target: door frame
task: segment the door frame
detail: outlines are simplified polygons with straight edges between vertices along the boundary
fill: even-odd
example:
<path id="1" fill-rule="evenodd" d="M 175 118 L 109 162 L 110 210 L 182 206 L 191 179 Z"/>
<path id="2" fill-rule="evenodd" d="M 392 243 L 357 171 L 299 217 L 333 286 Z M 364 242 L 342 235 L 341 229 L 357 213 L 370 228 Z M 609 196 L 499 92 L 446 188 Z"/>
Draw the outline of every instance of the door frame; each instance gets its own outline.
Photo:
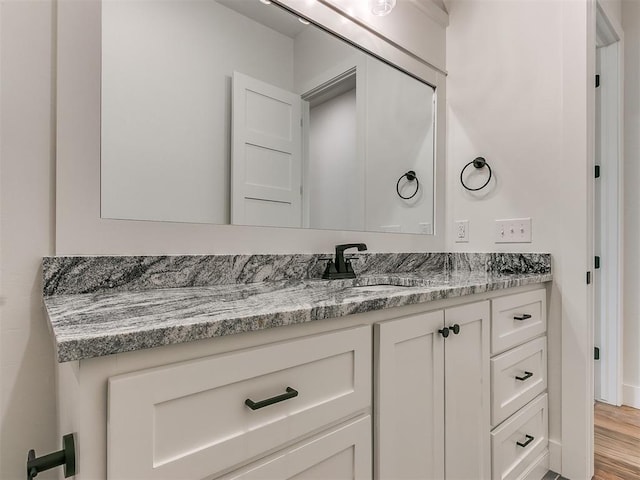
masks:
<path id="1" fill-rule="evenodd" d="M 601 105 L 599 123 L 600 154 L 608 159 L 601 170 L 601 176 L 597 181 L 600 187 L 600 204 L 593 207 L 600 210 L 600 225 L 594 224 L 594 238 L 600 236 L 600 254 L 603 260 L 599 276 L 600 286 L 597 299 L 599 308 L 594 313 L 607 321 L 600 322 L 600 344 L 601 350 L 599 370 L 600 380 L 600 393 L 596 400 L 620 406 L 623 399 L 623 354 L 622 350 L 623 314 L 623 190 L 624 169 L 623 164 L 624 66 L 623 33 L 621 25 L 609 15 L 601 3 L 597 1 L 596 24 L 596 47 L 599 51 L 601 80 L 599 90 Z"/>
<path id="2" fill-rule="evenodd" d="M 302 228 L 310 228 L 310 189 L 311 179 L 309 170 L 310 152 L 309 140 L 311 117 L 311 109 L 319 99 L 324 98 L 328 93 L 331 98 L 346 85 L 354 83 L 356 91 L 357 164 L 359 168 L 359 178 L 364 179 L 365 173 L 366 139 L 364 133 L 364 128 L 366 116 L 366 82 L 364 78 L 366 74 L 366 60 L 347 61 L 322 73 L 315 78 L 303 85 L 305 91 L 301 95 L 302 107 Z M 364 219 L 366 212 L 366 206 L 363 199 L 362 210 Z"/>

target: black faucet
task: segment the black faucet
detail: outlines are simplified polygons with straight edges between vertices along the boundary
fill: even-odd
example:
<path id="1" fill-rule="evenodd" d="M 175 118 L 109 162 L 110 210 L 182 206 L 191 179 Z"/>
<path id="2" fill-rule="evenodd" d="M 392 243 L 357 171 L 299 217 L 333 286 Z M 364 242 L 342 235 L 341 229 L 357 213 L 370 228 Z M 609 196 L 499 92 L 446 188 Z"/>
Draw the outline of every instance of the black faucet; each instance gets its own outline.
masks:
<path id="1" fill-rule="evenodd" d="M 325 279 L 348 279 L 356 277 L 355 273 L 349 260 L 345 260 L 344 255 L 344 250 L 352 248 L 356 248 L 360 251 L 368 250 L 366 244 L 362 243 L 353 243 L 351 244 L 346 244 L 336 245 L 335 250 L 335 261 L 329 260 L 322 278 Z"/>

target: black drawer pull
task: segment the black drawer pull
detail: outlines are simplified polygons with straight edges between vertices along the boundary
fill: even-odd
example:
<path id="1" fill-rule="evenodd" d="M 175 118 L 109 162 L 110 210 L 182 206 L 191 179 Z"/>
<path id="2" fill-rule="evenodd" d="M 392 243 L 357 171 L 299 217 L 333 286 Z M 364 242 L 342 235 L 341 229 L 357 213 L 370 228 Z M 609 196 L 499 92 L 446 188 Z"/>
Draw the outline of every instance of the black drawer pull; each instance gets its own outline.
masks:
<path id="1" fill-rule="evenodd" d="M 439 333 L 443 336 L 441 337 L 447 338 L 449 335 L 450 331 L 448 327 L 444 327 L 443 329 L 438 330 L 438 334 Z"/>
<path id="2" fill-rule="evenodd" d="M 287 400 L 298 396 L 298 391 L 290 387 L 286 387 L 286 393 L 279 395 L 257 402 L 255 402 L 250 399 L 246 399 L 245 403 L 250 409 L 255 410 L 263 408 L 267 406 Z"/>
<path id="3" fill-rule="evenodd" d="M 455 324 L 450 327 L 449 328 L 450 331 L 453 331 L 454 334 L 457 335 L 460 333 L 460 328 L 459 324 Z"/>
<path id="4" fill-rule="evenodd" d="M 533 373 L 531 372 L 525 371 L 525 375 L 521 377 L 522 376 L 516 376 L 515 378 L 520 381 L 525 381 L 533 376 Z"/>
<path id="5" fill-rule="evenodd" d="M 524 314 L 520 315 L 516 315 L 513 317 L 515 321 L 516 320 L 521 321 L 526 320 L 531 318 L 533 317 L 529 314 Z"/>
<path id="6" fill-rule="evenodd" d="M 534 439 L 534 437 L 530 435 L 527 434 L 525 435 L 527 440 L 523 443 L 519 442 L 516 442 L 517 446 L 523 447 L 524 448 L 528 446 Z"/>

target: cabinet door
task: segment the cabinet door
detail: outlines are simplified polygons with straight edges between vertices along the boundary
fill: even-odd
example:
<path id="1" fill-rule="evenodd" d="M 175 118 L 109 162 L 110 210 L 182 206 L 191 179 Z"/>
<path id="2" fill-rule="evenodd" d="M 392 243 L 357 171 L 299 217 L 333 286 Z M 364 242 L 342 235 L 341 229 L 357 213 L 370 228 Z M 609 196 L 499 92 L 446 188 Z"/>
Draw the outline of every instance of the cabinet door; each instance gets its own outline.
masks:
<path id="1" fill-rule="evenodd" d="M 490 405 L 489 330 L 489 301 L 445 309 L 445 325 L 450 328 L 457 324 L 461 328 L 457 335 L 452 330 L 446 341 L 445 352 L 445 466 L 446 480 L 490 479 Z"/>
<path id="2" fill-rule="evenodd" d="M 415 315 L 375 324 L 376 366 L 377 380 L 374 399 L 375 417 L 375 478 L 382 480 L 417 479 L 444 479 L 444 447 L 443 443 L 444 429 L 444 338 L 437 332 L 443 325 L 443 311 Z"/>
<path id="3" fill-rule="evenodd" d="M 364 480 L 371 479 L 371 417 L 367 415 L 347 424 L 302 442 L 222 477 L 217 480 Z"/>

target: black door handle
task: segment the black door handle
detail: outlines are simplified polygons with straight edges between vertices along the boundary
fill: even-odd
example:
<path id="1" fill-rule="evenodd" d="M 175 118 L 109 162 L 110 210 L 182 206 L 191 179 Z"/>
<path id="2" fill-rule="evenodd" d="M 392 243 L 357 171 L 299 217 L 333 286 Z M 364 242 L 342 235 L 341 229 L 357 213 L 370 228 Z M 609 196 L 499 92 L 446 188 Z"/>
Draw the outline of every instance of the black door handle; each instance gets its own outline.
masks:
<path id="1" fill-rule="evenodd" d="M 525 371 L 525 375 L 521 377 L 522 376 L 516 376 L 515 378 L 520 381 L 525 381 L 533 376 L 533 373 L 531 372 Z"/>
<path id="2" fill-rule="evenodd" d="M 250 409 L 255 410 L 263 408 L 267 406 L 287 400 L 298 396 L 298 391 L 290 387 L 286 387 L 286 393 L 269 398 L 261 401 L 255 402 L 250 399 L 246 399 L 245 403 Z"/>
<path id="3" fill-rule="evenodd" d="M 516 320 L 521 321 L 526 320 L 531 318 L 533 317 L 529 314 L 524 314 L 520 315 L 516 315 L 513 317 L 515 321 Z"/>
<path id="4" fill-rule="evenodd" d="M 455 324 L 448 328 L 456 335 L 460 333 L 460 328 L 459 324 Z"/>
<path id="5" fill-rule="evenodd" d="M 445 338 L 447 338 L 449 336 L 449 332 L 450 332 L 449 328 L 445 327 L 442 329 L 438 330 L 438 334 L 439 333 Z"/>
<path id="6" fill-rule="evenodd" d="M 63 448 L 62 450 L 39 457 L 37 457 L 33 449 L 29 450 L 27 458 L 27 466 L 26 468 L 28 480 L 32 480 L 41 472 L 60 466 L 64 466 L 64 477 L 67 478 L 76 475 L 76 461 L 75 438 L 75 434 L 71 433 L 63 436 Z"/>
<path id="7" fill-rule="evenodd" d="M 530 435 L 527 434 L 525 435 L 527 440 L 523 443 L 519 442 L 516 442 L 517 446 L 523 447 L 524 448 L 528 446 L 534 439 L 534 437 Z"/>

